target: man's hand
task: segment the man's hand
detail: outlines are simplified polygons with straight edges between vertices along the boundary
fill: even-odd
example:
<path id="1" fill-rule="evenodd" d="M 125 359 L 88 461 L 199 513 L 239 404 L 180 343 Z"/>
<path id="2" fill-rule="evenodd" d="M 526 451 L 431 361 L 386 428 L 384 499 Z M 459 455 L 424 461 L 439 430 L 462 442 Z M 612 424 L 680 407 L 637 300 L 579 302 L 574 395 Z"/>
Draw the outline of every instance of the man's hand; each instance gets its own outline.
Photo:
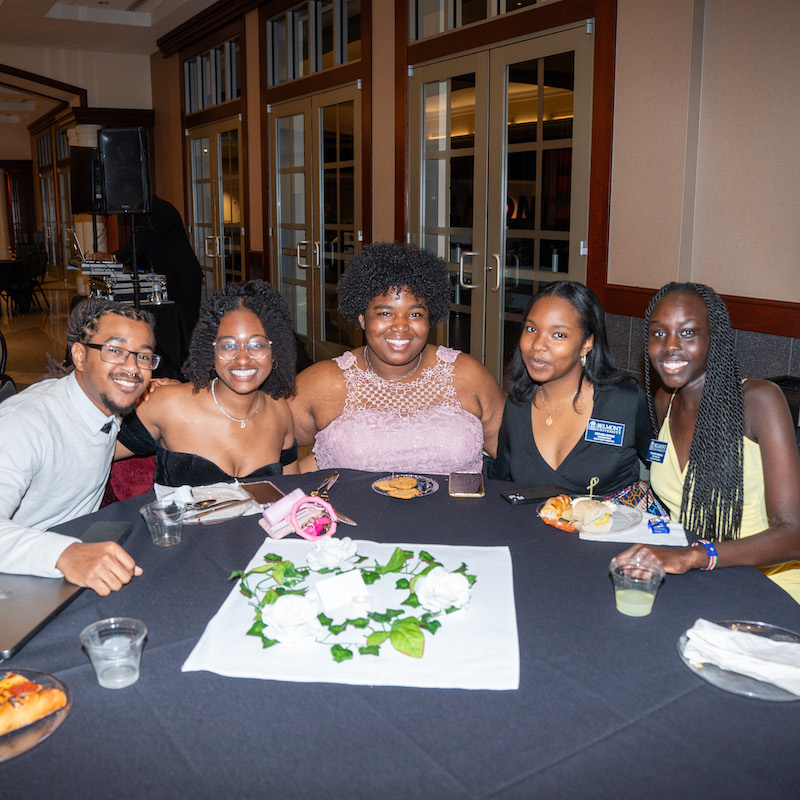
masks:
<path id="1" fill-rule="evenodd" d="M 113 542 L 100 542 L 90 544 L 74 543 L 65 549 L 56 563 L 56 568 L 62 572 L 67 580 L 79 586 L 90 588 L 105 597 L 113 591 L 117 591 L 130 581 L 132 577 L 142 575 L 142 569 L 136 565 L 132 557 L 120 546 Z"/>

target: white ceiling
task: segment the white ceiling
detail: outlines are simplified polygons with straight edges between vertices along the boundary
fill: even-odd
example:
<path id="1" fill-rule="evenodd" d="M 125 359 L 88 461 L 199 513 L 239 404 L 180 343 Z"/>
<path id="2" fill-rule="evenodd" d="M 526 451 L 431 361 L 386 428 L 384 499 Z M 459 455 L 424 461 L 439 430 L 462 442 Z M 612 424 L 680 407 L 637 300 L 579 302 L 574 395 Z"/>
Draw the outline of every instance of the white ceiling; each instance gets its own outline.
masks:
<path id="1" fill-rule="evenodd" d="M 214 4 L 217 0 L 61 0 L 55 3 L 50 0 L 0 0 L 0 43 L 9 45 L 150 55 L 157 50 L 156 40 L 206 8 Z M 3 52 L 0 48 L 0 64 Z"/>
<path id="2" fill-rule="evenodd" d="M 156 52 L 158 39 L 213 4 L 217 0 L 59 0 L 0 0 L 0 65 L 13 68 L 17 66 L 4 55 L 4 45 L 39 49 L 72 50 L 119 53 L 148 56 Z M 30 158 L 28 126 L 46 114 L 63 101 L 72 99 L 53 89 L 0 71 L 0 159 Z"/>

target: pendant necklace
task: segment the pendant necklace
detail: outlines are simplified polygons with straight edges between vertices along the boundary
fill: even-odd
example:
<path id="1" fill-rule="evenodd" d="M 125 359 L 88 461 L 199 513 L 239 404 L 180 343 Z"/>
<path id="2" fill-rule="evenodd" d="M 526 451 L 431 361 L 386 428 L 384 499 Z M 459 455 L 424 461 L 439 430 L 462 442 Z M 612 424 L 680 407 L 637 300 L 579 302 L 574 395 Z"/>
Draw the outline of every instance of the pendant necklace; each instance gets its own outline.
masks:
<path id="1" fill-rule="evenodd" d="M 363 351 L 364 359 L 370 372 L 379 380 L 389 382 L 397 382 L 406 379 L 415 373 L 420 367 L 424 352 L 424 347 L 420 354 L 416 364 L 412 370 L 404 375 L 397 378 L 384 378 L 375 371 L 371 363 L 368 352 L 368 346 L 365 344 Z"/>
<path id="2" fill-rule="evenodd" d="M 211 393 L 215 404 L 221 412 L 225 416 L 232 421 L 239 423 L 241 428 L 245 428 L 245 424 L 259 413 L 261 401 L 261 391 L 258 392 L 258 400 L 256 410 L 249 417 L 242 419 L 237 419 L 226 412 L 220 405 L 216 397 L 215 390 L 215 385 L 218 379 L 219 378 L 214 378 L 211 384 Z"/>
<path id="3" fill-rule="evenodd" d="M 543 395 L 542 396 L 543 409 L 547 414 L 545 421 L 546 426 L 551 426 L 553 423 L 553 417 L 568 403 L 574 400 L 577 395 L 579 390 L 575 390 L 577 391 L 567 400 L 562 403 L 555 411 L 551 412 Z M 534 397 L 534 406 L 536 402 L 535 398 L 541 393 L 541 386 L 539 391 Z"/>

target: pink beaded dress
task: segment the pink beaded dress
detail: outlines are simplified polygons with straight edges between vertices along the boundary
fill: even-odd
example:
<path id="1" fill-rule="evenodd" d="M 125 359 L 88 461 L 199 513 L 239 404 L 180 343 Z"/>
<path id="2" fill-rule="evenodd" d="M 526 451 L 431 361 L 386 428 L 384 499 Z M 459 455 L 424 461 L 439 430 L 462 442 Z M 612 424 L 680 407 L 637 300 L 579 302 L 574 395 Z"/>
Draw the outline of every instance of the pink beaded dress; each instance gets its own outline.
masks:
<path id="1" fill-rule="evenodd" d="M 346 468 L 376 472 L 415 472 L 446 474 L 452 471 L 481 471 L 482 465 L 483 431 L 480 419 L 465 410 L 459 402 L 452 378 L 454 363 L 460 351 L 440 346 L 436 351 L 437 363 L 423 370 L 419 378 L 408 383 L 382 379 L 373 372 L 360 369 L 352 352 L 348 352 L 334 360 L 343 372 L 347 390 L 347 396 L 343 413 L 317 434 L 314 452 L 319 469 Z"/>

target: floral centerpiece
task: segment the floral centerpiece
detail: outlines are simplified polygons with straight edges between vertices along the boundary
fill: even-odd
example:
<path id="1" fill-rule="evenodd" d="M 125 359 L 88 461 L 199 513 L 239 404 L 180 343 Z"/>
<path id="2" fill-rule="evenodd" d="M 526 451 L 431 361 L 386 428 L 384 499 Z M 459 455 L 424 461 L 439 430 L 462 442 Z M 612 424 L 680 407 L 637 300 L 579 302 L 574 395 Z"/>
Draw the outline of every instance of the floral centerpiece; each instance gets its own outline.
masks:
<path id="1" fill-rule="evenodd" d="M 423 550 L 417 553 L 397 547 L 386 565 L 357 554 L 357 544 L 346 537 L 321 539 L 307 553 L 305 566 L 299 566 L 275 554 L 264 555 L 264 563 L 248 571 L 235 570 L 228 579 L 239 579 L 241 593 L 251 599 L 255 612 L 255 621 L 247 633 L 260 638 L 265 649 L 278 644 L 313 640 L 329 646 L 334 660 L 340 662 L 353 658 L 356 651 L 361 655 L 379 655 L 381 646 L 388 641 L 397 651 L 416 658 L 423 657 L 426 632 L 433 636 L 442 624 L 441 617 L 464 607 L 468 602 L 476 576 L 467 574 L 467 565 L 463 562 L 455 571 L 449 571 L 431 554 Z M 408 595 L 396 604 L 402 607 L 372 610 L 369 595 L 355 597 L 349 607 L 350 615 L 338 623 L 321 611 L 314 592 L 308 592 L 317 576 L 342 574 L 359 570 L 365 588 L 384 580 L 394 580 L 394 588 Z"/>

